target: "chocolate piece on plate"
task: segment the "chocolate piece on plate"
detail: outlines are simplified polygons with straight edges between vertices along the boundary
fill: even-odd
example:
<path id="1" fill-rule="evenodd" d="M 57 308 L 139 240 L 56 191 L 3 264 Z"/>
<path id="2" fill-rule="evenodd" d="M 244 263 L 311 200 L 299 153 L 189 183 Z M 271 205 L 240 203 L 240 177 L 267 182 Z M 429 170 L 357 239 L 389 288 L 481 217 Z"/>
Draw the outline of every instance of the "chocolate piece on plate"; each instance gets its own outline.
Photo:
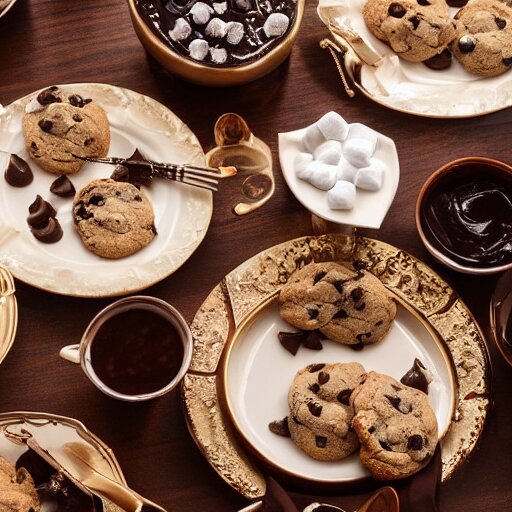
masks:
<path id="1" fill-rule="evenodd" d="M 8 184 L 14 187 L 23 187 L 29 185 L 33 180 L 33 174 L 27 162 L 23 159 L 15 154 L 11 154 L 8 165 L 5 171 L 4 176 Z"/>

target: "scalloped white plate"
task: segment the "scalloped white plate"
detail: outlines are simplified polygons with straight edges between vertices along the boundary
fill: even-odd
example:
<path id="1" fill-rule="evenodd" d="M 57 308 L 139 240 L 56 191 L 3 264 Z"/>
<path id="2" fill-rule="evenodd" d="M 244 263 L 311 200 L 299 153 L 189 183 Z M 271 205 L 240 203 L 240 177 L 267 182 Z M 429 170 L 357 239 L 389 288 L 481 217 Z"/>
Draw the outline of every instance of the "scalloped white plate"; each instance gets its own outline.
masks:
<path id="1" fill-rule="evenodd" d="M 142 290 L 172 274 L 191 256 L 206 234 L 212 214 L 212 194 L 208 191 L 194 188 L 180 183 L 158 180 L 144 190 L 152 202 L 158 234 L 150 244 L 136 254 L 117 260 L 103 259 L 86 250 L 75 230 L 71 214 L 72 199 L 59 198 L 48 190 L 57 176 L 41 170 L 26 153 L 21 127 L 24 108 L 32 94 L 12 103 L 0 112 L 0 150 L 18 154 L 28 162 L 34 173 L 34 181 L 25 188 L 13 188 L 0 176 L 0 263 L 9 269 L 15 277 L 31 285 L 52 292 L 71 296 L 92 297 L 116 296 Z M 132 91 L 104 84 L 69 84 L 60 87 L 94 99 L 106 110 L 111 128 L 110 156 L 129 157 L 137 146 L 149 159 L 166 162 L 204 164 L 204 154 L 196 137 L 184 123 L 165 107 L 151 98 Z M 63 239 L 54 244 L 43 244 L 33 237 L 26 222 L 28 208 L 38 193 L 57 209 L 57 217 L 64 231 Z M 93 179 L 110 177 L 114 166 L 88 163 L 75 175 L 69 176 L 77 191 Z M 8 162 L 8 155 L 0 153 L 0 170 L 2 174 Z"/>
<path id="2" fill-rule="evenodd" d="M 279 134 L 279 154 L 282 173 L 289 187 L 295 196 L 303 206 L 319 217 L 331 222 L 357 227 L 373 228 L 379 229 L 393 201 L 399 183 L 400 169 L 397 151 L 393 140 L 373 130 L 378 137 L 377 145 L 374 157 L 384 162 L 388 166 L 388 171 L 385 175 L 383 185 L 379 191 L 373 192 L 357 189 L 356 204 L 352 210 L 331 210 L 327 203 L 327 192 L 318 189 L 306 182 L 296 177 L 294 166 L 294 160 L 297 153 L 305 151 L 301 141 L 306 129 Z"/>

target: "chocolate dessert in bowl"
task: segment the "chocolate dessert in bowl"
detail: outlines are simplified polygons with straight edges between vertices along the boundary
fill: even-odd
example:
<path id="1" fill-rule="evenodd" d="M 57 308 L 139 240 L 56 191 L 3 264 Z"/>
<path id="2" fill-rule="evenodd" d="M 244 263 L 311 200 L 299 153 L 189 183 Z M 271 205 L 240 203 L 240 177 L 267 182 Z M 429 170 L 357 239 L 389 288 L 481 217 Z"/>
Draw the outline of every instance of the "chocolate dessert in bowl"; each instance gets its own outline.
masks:
<path id="1" fill-rule="evenodd" d="M 512 167 L 500 161 L 482 157 L 468 157 L 451 162 L 437 170 L 426 182 L 421 189 L 416 206 L 416 223 L 419 234 L 427 250 L 440 262 L 455 270 L 466 273 L 482 275 L 495 273 L 512 268 Z"/>
<path id="2" fill-rule="evenodd" d="M 256 79 L 272 71 L 288 57 L 298 33 L 303 15 L 305 0 L 128 0 L 133 25 L 137 35 L 145 48 L 165 69 L 185 80 L 203 85 L 218 86 L 239 85 Z"/>

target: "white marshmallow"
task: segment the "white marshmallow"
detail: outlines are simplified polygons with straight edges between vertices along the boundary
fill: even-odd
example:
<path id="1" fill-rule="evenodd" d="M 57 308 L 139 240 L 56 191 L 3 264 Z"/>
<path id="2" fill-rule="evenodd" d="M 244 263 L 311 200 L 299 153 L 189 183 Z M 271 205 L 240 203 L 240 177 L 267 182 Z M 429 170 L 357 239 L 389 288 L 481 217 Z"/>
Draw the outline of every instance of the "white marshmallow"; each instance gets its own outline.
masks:
<path id="1" fill-rule="evenodd" d="M 297 154 L 294 160 L 294 168 L 296 176 L 300 179 L 308 182 L 312 172 L 308 167 L 313 160 L 313 156 L 311 154 L 302 152 Z"/>
<path id="2" fill-rule="evenodd" d="M 242 39 L 244 35 L 244 27 L 242 23 L 236 22 L 228 22 L 226 26 L 226 39 L 229 44 L 234 45 L 239 44 Z"/>
<path id="3" fill-rule="evenodd" d="M 178 18 L 176 21 L 174 26 L 172 30 L 169 30 L 169 34 L 170 38 L 174 41 L 181 41 L 186 39 L 191 35 L 192 31 L 190 24 L 183 18 Z"/>
<path id="4" fill-rule="evenodd" d="M 309 164 L 304 172 L 306 173 L 310 173 L 308 180 L 310 184 L 319 189 L 325 191 L 331 189 L 336 184 L 337 178 L 337 170 L 336 166 L 329 165 L 319 162 L 314 161 Z"/>
<path id="5" fill-rule="evenodd" d="M 334 187 L 327 192 L 327 199 L 329 208 L 336 210 L 349 210 L 354 207 L 356 198 L 356 189 L 354 185 L 347 181 L 341 180 L 336 183 Z"/>
<path id="6" fill-rule="evenodd" d="M 199 25 L 205 25 L 210 19 L 211 15 L 214 11 L 211 6 L 203 2 L 196 2 L 192 7 L 189 12 L 194 22 Z"/>
<path id="7" fill-rule="evenodd" d="M 314 154 L 314 159 L 321 162 L 331 165 L 338 165 L 339 161 L 342 156 L 342 148 L 341 143 L 335 140 L 327 140 L 315 149 Z"/>
<path id="8" fill-rule="evenodd" d="M 337 171 L 337 179 L 347 181 L 354 183 L 355 176 L 358 171 L 358 168 L 354 166 L 347 160 L 342 156 L 338 164 Z"/>
<path id="9" fill-rule="evenodd" d="M 191 58 L 198 61 L 203 61 L 209 53 L 209 46 L 208 42 L 202 39 L 194 39 L 189 45 L 189 53 Z"/>
<path id="10" fill-rule="evenodd" d="M 263 30 L 268 38 L 275 37 L 279 37 L 283 35 L 287 30 L 289 25 L 290 20 L 285 14 L 281 13 L 272 13 L 265 22 L 263 26 Z"/>
<path id="11" fill-rule="evenodd" d="M 327 113 L 318 120 L 316 124 L 324 136 L 328 140 L 335 140 L 340 142 L 344 142 L 349 132 L 349 125 L 340 115 L 332 111 Z"/>
<path id="12" fill-rule="evenodd" d="M 216 3 L 212 3 L 214 11 L 218 14 L 223 14 L 227 9 L 227 2 L 220 2 Z"/>
<path id="13" fill-rule="evenodd" d="M 370 160 L 375 152 L 377 143 L 377 135 L 371 129 L 364 125 L 357 123 L 350 125 L 348 135 L 343 147 L 343 152 L 346 159 L 352 164 L 357 167 L 366 167 L 370 165 Z"/>
<path id="14" fill-rule="evenodd" d="M 226 34 L 226 25 L 227 25 L 224 21 L 219 18 L 212 18 L 206 27 L 205 31 L 206 35 L 207 35 L 213 38 L 222 39 Z"/>
<path id="15" fill-rule="evenodd" d="M 370 191 L 377 191 L 381 189 L 385 173 L 387 170 L 387 166 L 381 161 L 377 159 L 371 159 L 370 166 L 359 169 L 355 177 L 354 183 L 356 187 Z"/>
<path id="16" fill-rule="evenodd" d="M 227 51 L 223 48 L 210 48 L 210 53 L 212 61 L 213 62 L 217 64 L 223 64 L 227 59 L 227 55 L 228 57 Z"/>
<path id="17" fill-rule="evenodd" d="M 325 138 L 315 123 L 306 128 L 305 133 L 302 138 L 302 143 L 308 153 L 314 153 L 315 149 L 319 146 L 324 142 L 325 142 Z"/>

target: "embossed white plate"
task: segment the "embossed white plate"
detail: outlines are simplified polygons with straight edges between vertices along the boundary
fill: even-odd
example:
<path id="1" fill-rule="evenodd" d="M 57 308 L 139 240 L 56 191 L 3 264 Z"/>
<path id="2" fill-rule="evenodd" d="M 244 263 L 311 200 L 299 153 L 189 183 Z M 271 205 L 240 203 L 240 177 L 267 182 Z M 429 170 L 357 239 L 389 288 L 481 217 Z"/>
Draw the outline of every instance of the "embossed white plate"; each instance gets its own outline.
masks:
<path id="1" fill-rule="evenodd" d="M 212 192 L 173 182 L 158 180 L 144 190 L 152 202 L 158 234 L 150 244 L 136 254 L 117 260 L 103 259 L 86 250 L 75 230 L 71 214 L 72 198 L 60 198 L 49 191 L 50 185 L 58 176 L 42 171 L 27 154 L 21 129 L 24 108 L 32 94 L 7 106 L 0 114 L 0 150 L 19 155 L 28 162 L 34 172 L 34 180 L 28 187 L 16 188 L 9 186 L 4 178 L 0 176 L 0 263 L 6 266 L 16 278 L 34 286 L 59 294 L 87 297 L 105 297 L 131 293 L 146 288 L 171 274 L 189 258 L 205 236 L 212 214 Z M 129 157 L 137 147 L 150 159 L 166 162 L 204 164 L 204 154 L 196 137 L 184 123 L 165 107 L 151 98 L 129 90 L 103 84 L 68 84 L 60 87 L 96 101 L 106 110 L 111 128 L 110 156 Z M 54 244 L 43 244 L 33 237 L 26 222 L 28 208 L 38 193 L 57 209 L 57 217 L 64 231 L 63 239 Z M 76 174 L 68 176 L 78 191 L 93 179 L 110 177 L 114 166 L 88 163 Z M 0 152 L 0 170 L 1 174 L 8 164 L 8 155 Z"/>
<path id="2" fill-rule="evenodd" d="M 412 63 L 399 58 L 390 47 L 377 39 L 367 28 L 362 15 L 362 9 L 367 0 L 319 0 L 318 13 L 324 24 L 338 26 L 346 36 L 334 35 L 335 39 L 342 38 L 348 42 L 354 34 L 359 36 L 376 58 L 382 58 L 374 67 L 362 61 L 360 70 L 355 71 L 353 59 L 345 58 L 346 70 L 354 77 L 354 84 L 364 95 L 380 104 L 399 111 L 427 117 L 454 118 L 473 117 L 490 113 L 512 106 L 512 69 L 497 77 L 485 78 L 466 72 L 454 57 L 450 69 L 436 71 L 428 68 L 421 63 Z M 452 16 L 458 9 L 451 8 Z M 338 74 L 333 66 L 333 77 Z M 357 55 L 357 44 L 354 48 Z"/>
<path id="3" fill-rule="evenodd" d="M 389 332 L 381 342 L 358 351 L 331 341 L 324 341 L 322 350 L 314 351 L 301 347 L 295 357 L 283 348 L 278 340 L 278 333 L 282 331 L 291 332 L 295 330 L 280 318 L 277 300 L 272 300 L 253 311 L 239 327 L 233 337 L 228 354 L 224 362 L 225 377 L 224 386 L 228 406 L 233 422 L 244 438 L 262 458 L 282 471 L 312 482 L 345 483 L 368 477 L 370 473 L 362 466 L 357 452 L 344 460 L 333 462 L 316 461 L 297 448 L 291 440 L 272 433 L 268 427 L 270 422 L 280 420 L 288 414 L 288 390 L 298 370 L 314 363 L 337 363 L 360 362 L 367 371 L 374 370 L 391 376 L 398 380 L 410 369 L 416 357 L 433 373 L 433 380 L 429 387 L 429 399 L 438 421 L 439 434 L 441 438 L 450 425 L 454 412 L 457 389 L 454 371 L 445 347 L 439 338 L 414 312 L 399 304 L 396 317 Z"/>

